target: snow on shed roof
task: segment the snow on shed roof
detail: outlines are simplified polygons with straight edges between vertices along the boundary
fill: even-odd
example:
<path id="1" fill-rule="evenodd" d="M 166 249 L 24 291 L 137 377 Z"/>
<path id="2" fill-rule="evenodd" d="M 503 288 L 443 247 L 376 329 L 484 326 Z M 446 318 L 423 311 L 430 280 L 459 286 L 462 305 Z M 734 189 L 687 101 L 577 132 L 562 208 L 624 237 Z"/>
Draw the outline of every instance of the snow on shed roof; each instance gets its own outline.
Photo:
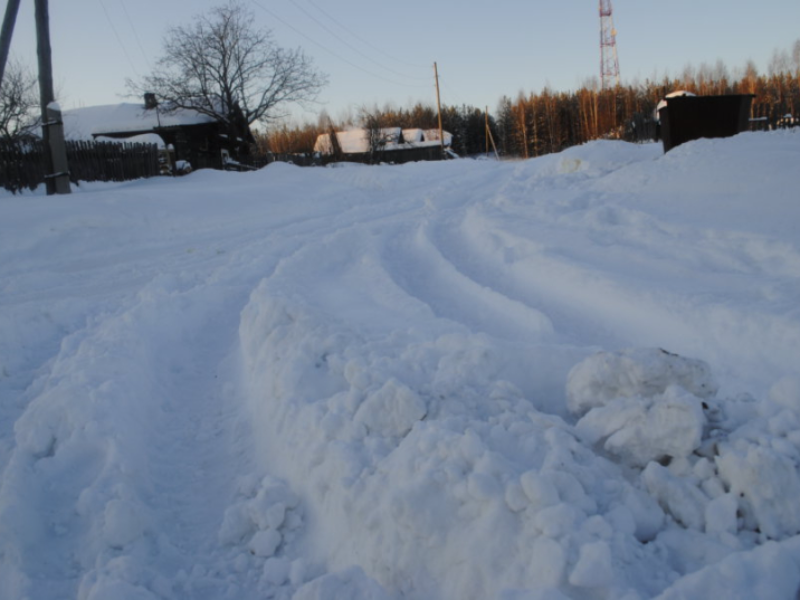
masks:
<path id="1" fill-rule="evenodd" d="M 98 135 L 129 132 L 133 134 L 153 131 L 160 127 L 192 125 L 215 122 L 213 118 L 188 109 L 180 109 L 170 113 L 157 109 L 146 110 L 141 103 L 122 103 L 121 104 L 96 106 L 67 110 L 63 114 L 65 137 L 72 140 L 88 140 Z"/>
<path id="2" fill-rule="evenodd" d="M 668 99 L 678 97 L 684 97 L 686 96 L 693 97 L 696 95 L 691 92 L 683 90 L 678 90 L 672 92 L 668 94 L 662 99 L 658 103 L 654 113 L 655 119 L 658 121 L 660 121 L 659 111 L 663 108 L 667 106 L 668 102 L 667 103 Z"/>

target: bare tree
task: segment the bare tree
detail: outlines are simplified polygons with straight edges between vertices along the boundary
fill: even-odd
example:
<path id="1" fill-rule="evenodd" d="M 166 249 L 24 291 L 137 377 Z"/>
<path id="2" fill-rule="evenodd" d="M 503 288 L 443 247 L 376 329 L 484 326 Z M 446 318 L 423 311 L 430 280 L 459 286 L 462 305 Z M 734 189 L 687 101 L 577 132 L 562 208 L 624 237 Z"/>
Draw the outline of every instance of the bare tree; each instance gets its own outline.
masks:
<path id="1" fill-rule="evenodd" d="M 27 70 L 18 62 L 9 62 L 5 71 L 0 89 L 0 138 L 9 139 L 17 138 L 31 132 L 39 124 L 39 119 L 35 116 L 39 106 L 36 77 Z"/>
<path id="2" fill-rule="evenodd" d="M 300 49 L 288 50 L 277 46 L 270 31 L 253 27 L 254 15 L 241 3 L 234 0 L 227 4 L 213 8 L 206 14 L 197 16 L 190 25 L 169 28 L 164 40 L 164 53 L 151 74 L 138 82 L 128 82 L 129 88 L 137 93 L 154 92 L 166 110 L 189 108 L 233 125 L 232 120 L 243 117 L 247 125 L 260 121 L 266 123 L 287 115 L 278 114 L 278 109 L 285 104 L 314 102 L 328 78 L 314 68 L 311 60 Z"/>
<path id="3" fill-rule="evenodd" d="M 791 73 L 791 60 L 789 52 L 785 50 L 779 50 L 774 50 L 768 65 L 768 72 L 771 77 L 775 77 L 786 74 Z"/>
<path id="4" fill-rule="evenodd" d="M 800 77 L 800 39 L 797 39 L 793 44 L 791 53 L 793 66 L 798 77 Z"/>
<path id="5" fill-rule="evenodd" d="M 363 106 L 359 111 L 359 120 L 364 130 L 371 162 L 376 161 L 389 143 L 398 141 L 395 126 L 390 120 L 391 116 L 376 107 L 372 109 Z"/>

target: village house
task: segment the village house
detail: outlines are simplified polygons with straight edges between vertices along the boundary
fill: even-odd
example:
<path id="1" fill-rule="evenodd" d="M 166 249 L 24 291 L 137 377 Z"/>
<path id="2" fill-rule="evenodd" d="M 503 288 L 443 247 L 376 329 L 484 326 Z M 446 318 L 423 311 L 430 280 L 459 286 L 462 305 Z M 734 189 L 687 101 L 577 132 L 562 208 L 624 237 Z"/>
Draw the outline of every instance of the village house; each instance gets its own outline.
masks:
<path id="1" fill-rule="evenodd" d="M 322 156 L 335 157 L 340 160 L 359 162 L 387 162 L 400 163 L 424 160 L 440 160 L 448 155 L 453 156 L 450 150 L 453 137 L 449 132 L 443 132 L 444 144 L 440 141 L 438 129 L 402 129 L 398 127 L 375 129 L 355 129 L 336 133 L 334 138 L 330 133 L 319 135 L 315 144 L 314 152 Z M 446 150 L 443 156 L 442 147 Z"/>
<path id="2" fill-rule="evenodd" d="M 168 110 L 157 103 L 153 95 L 146 93 L 144 103 L 125 103 L 81 108 L 64 111 L 63 117 L 65 137 L 72 140 L 106 140 L 155 143 L 163 150 L 168 151 L 169 160 L 173 163 L 188 163 L 193 169 L 208 168 L 220 169 L 236 164 L 250 154 L 250 146 L 255 142 L 252 134 L 240 110 L 230 120 L 230 124 L 190 109 Z"/>

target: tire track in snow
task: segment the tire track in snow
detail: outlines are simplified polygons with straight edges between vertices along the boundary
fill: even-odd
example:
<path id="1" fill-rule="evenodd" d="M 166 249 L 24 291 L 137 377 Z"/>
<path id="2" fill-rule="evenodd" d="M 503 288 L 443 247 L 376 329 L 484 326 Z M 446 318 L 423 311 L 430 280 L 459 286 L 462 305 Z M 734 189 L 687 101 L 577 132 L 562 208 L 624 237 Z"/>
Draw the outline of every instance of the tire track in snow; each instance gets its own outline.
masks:
<path id="1" fill-rule="evenodd" d="M 182 537 L 180 522 L 190 531 L 199 532 L 209 513 L 196 520 L 194 511 L 167 508 L 178 496 L 169 492 L 176 483 L 181 490 L 197 479 L 193 461 L 208 457 L 210 450 L 199 443 L 192 443 L 191 421 L 205 423 L 215 394 L 200 395 L 200 387 L 209 387 L 212 375 L 203 375 L 217 360 L 196 357 L 191 345 L 180 343 L 180 337 L 193 327 L 193 311 L 173 282 L 163 281 L 146 286 L 131 305 L 66 338 L 40 391 L 16 423 L 16 443 L 0 491 L 0 530 L 3 534 L 4 568 L 16 583 L 5 590 L 9 597 L 47 597 L 135 593 L 146 598 L 146 590 L 164 589 L 172 585 L 149 566 L 173 549 L 188 549 L 198 538 Z M 165 400 L 186 386 L 190 394 L 175 397 L 173 421 L 163 421 Z M 218 504 L 200 496 L 197 483 L 188 497 L 219 512 Z M 176 377 L 171 365 L 181 365 L 188 363 L 195 377 Z M 176 523 L 173 531 L 156 531 L 163 523 Z M 180 561 L 191 565 L 199 555 L 193 553 Z M 130 566 L 119 570 L 123 558 Z M 198 408 L 193 420 L 185 418 Z M 217 482 L 211 489 L 226 489 Z M 217 442 L 215 453 L 224 447 Z M 33 528 L 37 515 L 41 523 Z M 179 314 L 186 308 L 189 317 Z"/>
<path id="2" fill-rule="evenodd" d="M 384 257 L 385 267 L 394 281 L 412 297 L 429 306 L 438 317 L 451 320 L 464 326 L 469 331 L 486 333 L 495 337 L 511 340 L 531 342 L 549 338 L 553 331 L 551 320 L 535 307 L 523 303 L 477 281 L 444 255 L 431 239 L 428 225 L 423 225 L 391 255 Z"/>
<path id="3" fill-rule="evenodd" d="M 0 492 L 0 576 L 8 583 L 0 598 L 39 597 L 158 597 L 202 599 L 263 597 L 265 588 L 245 546 L 220 544 L 218 537 L 226 508 L 238 497 L 241 476 L 255 474 L 249 431 L 241 418 L 232 366 L 227 363 L 238 333 L 238 317 L 251 289 L 213 271 L 205 280 L 192 275 L 156 277 L 115 313 L 94 319 L 87 327 L 67 336 L 47 373 L 43 374 L 16 424 L 17 434 Z M 258 272 L 248 251 L 237 258 Z"/>
<path id="4" fill-rule="evenodd" d="M 153 582 L 173 598 L 226 598 L 234 594 L 242 598 L 257 597 L 257 580 L 253 580 L 249 572 L 239 574 L 234 564 L 240 553 L 236 549 L 220 547 L 218 536 L 225 510 L 235 497 L 237 481 L 252 470 L 251 432 L 240 417 L 230 355 L 238 330 L 238 313 L 246 298 L 239 292 L 220 292 L 209 294 L 208 286 L 201 286 L 190 301 L 199 305 L 200 319 L 189 327 L 186 336 L 165 353 L 158 375 L 162 382 L 164 397 L 148 448 L 149 462 L 152 466 L 152 494 L 148 499 L 154 522 L 165 525 L 155 536 L 160 555 L 153 560 L 159 572 Z"/>
<path id="5" fill-rule="evenodd" d="M 10 584 L 0 593 L 2 599 L 83 595 L 188 598 L 261 598 L 281 582 L 280 567 L 264 580 L 261 567 L 270 553 L 268 535 L 256 538 L 265 526 L 297 527 L 287 515 L 284 525 L 273 511 L 267 519 L 253 503 L 265 496 L 284 498 L 291 495 L 275 482 L 259 483 L 248 431 L 239 414 L 235 375 L 222 364 L 238 333 L 238 314 L 255 285 L 321 233 L 388 218 L 384 207 L 354 203 L 333 215 L 304 216 L 302 208 L 279 223 L 228 224 L 216 235 L 198 240 L 190 231 L 154 248 L 148 245 L 107 264 L 85 264 L 88 281 L 108 283 L 98 290 L 71 276 L 42 279 L 41 302 L 67 294 L 93 317 L 85 326 L 53 338 L 50 353 L 40 344 L 37 349 L 47 367 L 27 393 L 28 400 L 8 422 L 24 432 L 8 450 L 10 466 L 0 490 L 0 532 L 0 576 Z M 255 513 L 253 524 L 244 523 L 244 537 L 237 541 L 237 511 Z M 32 300 L 16 295 L 15 307 Z M 222 525 L 226 527 L 225 544 L 219 540 Z M 140 276 L 125 279 L 134 266 Z M 35 525 L 39 515 L 46 515 L 44 524 Z M 155 275 L 167 264 L 167 275 Z M 232 507 L 234 524 L 226 521 Z"/>
<path id="6" fill-rule="evenodd" d="M 147 211 L 139 215 L 136 209 L 150 200 L 141 185 L 130 184 L 106 194 L 122 202 L 99 207 L 91 194 L 78 198 L 92 203 L 92 218 L 74 217 L 70 209 L 54 203 L 51 227 L 46 220 L 39 225 L 48 235 L 32 236 L 27 245 L 3 247 L 5 260 L 0 265 L 0 305 L 5 336 L 0 342 L 0 474 L 13 452 L 13 428 L 47 380 L 54 361 L 61 355 L 63 345 L 91 330 L 98 314 L 114 314 L 127 309 L 137 293 L 162 272 L 185 273 L 212 272 L 232 263 L 242 272 L 248 285 L 271 273 L 280 258 L 298 250 L 306 239 L 314 239 L 320 231 L 328 232 L 332 222 L 347 226 L 360 218 L 366 210 L 370 215 L 381 210 L 365 198 L 350 199 L 344 209 L 334 203 L 328 210 L 305 210 L 306 202 L 292 202 L 292 206 L 279 208 L 280 217 L 266 220 L 257 213 L 246 219 L 231 211 L 209 221 L 189 220 L 183 215 L 160 214 L 164 222 L 151 223 Z M 92 239 L 105 240 L 109 236 L 94 236 L 97 228 L 120 230 L 120 242 L 114 247 L 100 247 Z M 317 173 L 335 182 L 340 173 Z M 135 203 L 122 210 L 128 196 L 134 196 Z M 136 231 L 144 236 L 134 239 L 127 231 Z M 319 205 L 321 200 L 312 198 L 307 201 Z M 333 193 L 324 186 L 323 196 Z M 176 189 L 176 196 L 186 193 Z"/>
<path id="7" fill-rule="evenodd" d="M 719 373 L 732 382 L 744 372 L 749 380 L 762 380 L 766 389 L 782 376 L 793 371 L 792 357 L 796 355 L 800 334 L 789 320 L 771 311 L 758 311 L 759 293 L 742 277 L 742 288 L 732 292 L 752 299 L 753 311 L 743 312 L 731 305 L 726 297 L 714 293 L 714 280 L 697 280 L 690 268 L 675 270 L 674 259 L 665 264 L 674 266 L 665 272 L 662 262 L 637 259 L 636 264 L 614 263 L 622 258 L 620 247 L 614 249 L 615 257 L 610 264 L 607 248 L 585 240 L 574 240 L 580 245 L 577 251 L 564 244 L 575 237 L 568 229 L 559 240 L 559 229 L 565 225 L 555 221 L 538 224 L 530 233 L 520 234 L 513 225 L 514 213 L 497 213 L 496 207 L 485 204 L 462 214 L 460 219 L 438 224 L 431 232 L 431 241 L 445 258 L 474 281 L 525 305 L 535 307 L 552 320 L 556 336 L 568 344 L 595 344 L 599 347 L 660 347 L 689 356 L 701 357 L 712 364 L 738 364 L 737 370 Z M 675 250 L 682 256 L 703 255 L 705 241 L 685 239 Z M 731 294 L 730 272 L 725 272 L 726 293 Z M 752 340 L 748 348 L 736 343 L 741 339 Z M 631 278 L 624 276 L 627 269 L 636 271 Z M 658 256 L 659 252 L 646 252 L 643 257 Z M 545 242 L 535 241 L 538 234 Z"/>
<path id="8" fill-rule="evenodd" d="M 604 278 L 602 273 L 559 254 L 558 248 L 549 248 L 527 236 L 521 236 L 493 221 L 489 215 L 471 210 L 462 215 L 455 226 L 438 226 L 431 236 L 431 240 L 443 257 L 479 285 L 495 290 L 523 305 L 533 307 L 551 320 L 555 336 L 567 344 L 598 344 L 616 339 L 622 345 L 627 341 L 619 320 L 638 321 L 635 331 L 641 332 L 643 325 L 651 324 L 650 315 L 644 314 L 637 318 L 637 312 L 642 308 L 625 295 L 625 291 L 615 288 L 611 281 Z M 618 309 L 627 304 L 631 310 Z"/>

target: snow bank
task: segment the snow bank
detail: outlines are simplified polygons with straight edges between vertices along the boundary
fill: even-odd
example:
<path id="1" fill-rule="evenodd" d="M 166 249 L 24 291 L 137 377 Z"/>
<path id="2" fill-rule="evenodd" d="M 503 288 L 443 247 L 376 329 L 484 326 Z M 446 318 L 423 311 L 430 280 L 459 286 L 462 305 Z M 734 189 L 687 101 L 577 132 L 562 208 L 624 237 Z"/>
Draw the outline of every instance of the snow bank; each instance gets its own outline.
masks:
<path id="1" fill-rule="evenodd" d="M 545 405 L 525 396 L 518 379 L 496 361 L 507 356 L 505 345 L 493 336 L 467 334 L 442 318 L 427 318 L 427 333 L 403 329 L 343 310 L 346 299 L 329 300 L 329 287 L 305 278 L 311 262 L 352 282 L 331 260 L 308 249 L 296 255 L 255 291 L 242 315 L 240 335 L 252 414 L 266 431 L 263 456 L 284 456 L 268 463 L 308 502 L 307 508 L 320 522 L 311 542 L 335 571 L 357 565 L 385 589 L 412 598 L 465 598 L 514 597 L 522 590 L 543 596 L 649 597 L 682 589 L 671 585 L 700 570 L 706 583 L 715 577 L 712 567 L 725 557 L 757 565 L 752 550 L 768 540 L 791 540 L 799 531 L 791 505 L 796 479 L 796 444 L 780 445 L 782 452 L 741 449 L 754 434 L 748 417 L 769 412 L 766 404 L 741 396 L 720 397 L 720 387 L 709 363 L 657 349 L 642 348 L 596 354 L 575 365 L 563 381 L 565 401 L 577 421 L 541 411 Z M 632 148 L 604 156 L 599 145 L 516 167 L 523 185 L 567 185 L 633 167 L 648 158 Z M 478 262 L 497 253 L 498 238 L 490 239 L 486 212 L 468 214 L 462 223 L 483 255 L 460 254 L 459 277 L 488 278 Z M 434 227 L 416 238 L 439 281 L 448 281 L 449 262 L 461 248 Z M 452 299 L 446 308 L 428 288 L 425 299 L 438 315 L 457 315 L 460 323 L 469 318 Z M 508 279 L 492 287 L 519 298 L 529 288 L 507 267 Z M 505 261 L 515 265 L 524 246 L 506 241 Z M 562 324 L 549 320 L 538 330 L 552 336 Z M 347 254 L 348 250 L 331 237 L 327 242 Z M 794 549 L 785 551 L 786 560 L 796 560 Z M 793 406 L 776 387 L 775 397 Z M 424 278 L 423 264 L 410 263 Z M 306 281 L 301 293 L 293 282 Z M 450 289 L 462 289 L 455 278 Z M 392 522 L 391 533 L 380 524 Z"/>
<path id="2" fill-rule="evenodd" d="M 757 554 L 740 556 L 760 541 L 790 539 L 798 533 L 798 444 L 764 448 L 751 442 L 753 423 L 737 423 L 724 409 L 745 402 L 715 398 L 716 386 L 708 365 L 654 348 L 593 355 L 573 369 L 567 382 L 568 403 L 583 414 L 574 427 L 537 411 L 510 383 L 491 378 L 491 352 L 467 368 L 450 369 L 464 360 L 464 347 L 486 347 L 485 340 L 447 337 L 407 347 L 399 357 L 314 315 L 300 299 L 277 299 L 265 283 L 254 294 L 244 313 L 240 332 L 255 414 L 265 433 L 265 455 L 284 454 L 276 465 L 323 521 L 313 540 L 337 569 L 359 564 L 387 589 L 398 590 L 408 597 L 478 598 L 507 596 L 514 589 L 583 589 L 610 599 L 647 590 L 648 596 L 666 588 L 676 575 L 688 574 L 729 554 L 758 572 Z M 668 579 L 646 581 L 643 573 L 664 569 L 664 557 L 681 565 Z M 800 560 L 796 545 L 789 545 L 781 561 Z M 784 411 L 782 419 L 797 423 L 798 413 Z M 694 562 L 677 559 L 693 548 Z M 672 594 L 696 584 L 681 582 Z M 638 474 L 632 480 L 622 472 L 632 468 Z M 381 524 L 393 523 L 390 536 Z M 716 566 L 705 577 L 716 578 Z M 457 401 L 447 401 L 456 389 Z M 601 444 L 602 455 L 591 450 Z"/>
<path id="3" fill-rule="evenodd" d="M 255 415 L 264 436 L 264 456 L 282 456 L 270 464 L 308 501 L 308 509 L 320 523 L 312 539 L 338 569 L 357 563 L 381 584 L 415 598 L 444 597 L 492 597 L 506 589 L 572 585 L 613 594 L 625 592 L 630 583 L 608 569 L 613 551 L 638 544 L 637 537 L 652 539 L 665 518 L 657 503 L 622 479 L 618 468 L 583 445 L 565 422 L 538 412 L 510 382 L 496 380 L 489 341 L 450 334 L 408 346 L 398 356 L 385 343 L 368 341 L 314 314 L 299 298 L 281 298 L 265 283 L 255 292 L 243 314 L 240 334 Z M 642 556 L 634 561 L 646 564 L 652 557 Z"/>
<path id="4" fill-rule="evenodd" d="M 169 309 L 168 290 L 155 284 L 119 315 L 109 315 L 66 337 L 46 377 L 34 383 L 35 395 L 26 411 L 15 424 L 16 443 L 0 489 L 0 536 L 18 550 L 3 563 L 3 571 L 21 586 L 4 591 L 8 598 L 26 596 L 27 574 L 18 570 L 39 557 L 44 546 L 49 545 L 46 570 L 54 577 L 65 577 L 73 562 L 86 572 L 82 597 L 97 597 L 96 584 L 108 592 L 123 585 L 105 569 L 122 549 L 143 548 L 145 534 L 157 527 L 141 498 L 149 492 L 150 472 L 146 447 L 142 442 L 147 439 L 151 415 L 163 400 L 163 390 L 154 376 L 165 339 L 158 331 L 156 314 Z M 69 546 L 58 540 L 70 535 L 82 540 L 73 557 L 67 556 Z M 120 473 L 131 473 L 130 477 L 120 478 Z"/>
<path id="5" fill-rule="evenodd" d="M 279 164 L 251 173 L 196 172 L 184 178 L 81 187 L 69 202 L 40 195 L 0 199 L 0 598 L 183 598 L 195 600 L 542 599 L 596 600 L 693 597 L 793 598 L 800 583 L 800 374 L 800 322 L 796 307 L 800 284 L 795 167 L 800 154 L 800 135 L 782 133 L 690 142 L 665 155 L 656 147 L 603 141 L 527 162 L 459 161 L 391 166 L 305 169 Z"/>

